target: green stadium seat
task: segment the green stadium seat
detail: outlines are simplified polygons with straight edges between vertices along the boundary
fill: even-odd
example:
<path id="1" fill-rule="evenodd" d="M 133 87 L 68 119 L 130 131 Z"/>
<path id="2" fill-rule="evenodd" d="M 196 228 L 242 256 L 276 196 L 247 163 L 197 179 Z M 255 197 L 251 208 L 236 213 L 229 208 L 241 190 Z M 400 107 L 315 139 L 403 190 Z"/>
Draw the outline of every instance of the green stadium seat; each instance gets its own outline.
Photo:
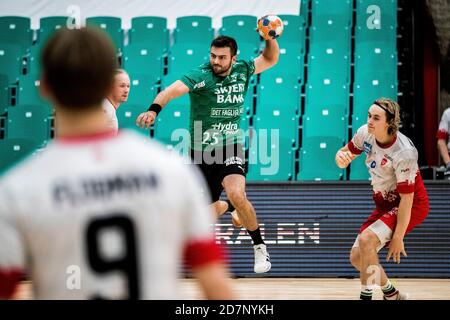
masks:
<path id="1" fill-rule="evenodd" d="M 294 179 L 295 163 L 295 151 L 298 147 L 298 116 L 291 110 L 272 106 L 260 114 L 254 116 L 254 129 L 250 139 L 247 180 L 252 181 L 262 180 L 269 181 L 285 181 Z M 268 161 L 271 159 L 275 161 Z"/>
<path id="2" fill-rule="evenodd" d="M 325 17 L 338 16 L 345 20 L 347 25 L 351 26 L 352 22 L 353 8 L 353 0 L 338 0 L 340 1 L 332 0 L 312 0 L 312 4 L 311 8 L 312 12 L 312 20 L 311 24 L 312 26 L 315 22 L 316 17 L 320 16 Z"/>
<path id="3" fill-rule="evenodd" d="M 365 153 L 363 153 L 354 160 L 352 162 L 350 165 L 350 180 L 370 180 L 370 175 L 368 171 L 367 167 L 365 163 L 366 156 Z"/>
<path id="4" fill-rule="evenodd" d="M 21 47 L 17 45 L 8 44 L 4 43 L 0 43 L 0 67 L 1 73 L 7 76 L 10 84 L 18 82 L 18 78 L 21 73 L 22 61 L 22 56 Z"/>
<path id="5" fill-rule="evenodd" d="M 309 8 L 310 0 L 300 0 L 300 7 L 299 16 L 300 14 L 303 18 L 307 27 L 309 24 Z"/>
<path id="6" fill-rule="evenodd" d="M 302 49 L 301 53 L 304 54 L 305 41 L 306 33 L 306 25 L 303 16 L 299 15 L 289 15 L 286 14 L 282 15 L 278 15 L 281 20 L 282 20 L 284 25 L 284 29 L 282 34 L 277 40 L 280 46 L 289 43 L 300 44 Z"/>
<path id="7" fill-rule="evenodd" d="M 303 137 L 310 138 L 308 137 L 323 136 L 333 136 L 345 140 L 347 136 L 348 120 L 345 110 L 342 110 L 339 105 L 337 107 L 329 105 L 323 106 L 318 105 L 314 108 L 308 105 L 308 113 L 305 113 L 303 117 Z"/>
<path id="8" fill-rule="evenodd" d="M 162 75 L 163 71 L 163 64 L 162 51 L 158 51 L 153 49 L 152 45 L 139 43 L 135 44 L 130 44 L 124 47 L 123 50 L 122 60 L 123 68 L 130 74 L 142 74 L 142 73 L 150 75 L 155 79 L 155 83 L 161 80 Z"/>
<path id="9" fill-rule="evenodd" d="M 31 21 L 29 17 L 13 16 L 0 16 L 0 43 L 7 43 L 17 45 L 21 47 L 22 54 L 25 54 L 28 48 L 32 43 L 32 38 L 33 34 L 30 25 L 30 21 Z"/>
<path id="10" fill-rule="evenodd" d="M 0 150 L 3 150 L 0 153 L 0 174 L 3 174 L 4 172 L 20 162 L 21 160 L 25 158 L 33 152 L 36 148 L 36 144 L 33 140 L 14 138 L 9 139 L 4 139 L 0 140 Z"/>
<path id="11" fill-rule="evenodd" d="M 285 76 L 281 75 L 270 77 L 266 76 L 261 78 L 258 94 L 258 99 L 256 113 L 264 112 L 267 108 L 266 106 L 280 105 L 298 114 L 300 109 L 300 88 L 297 82 L 297 77 L 290 75 Z"/>
<path id="12" fill-rule="evenodd" d="M 50 16 L 46 17 L 42 17 L 40 20 L 40 27 L 38 31 L 38 36 L 37 45 L 42 48 L 45 43 L 54 32 L 58 30 L 67 26 L 67 22 L 73 21 L 73 18 L 66 16 Z"/>
<path id="13" fill-rule="evenodd" d="M 259 54 L 259 48 L 255 47 L 254 45 L 250 43 L 243 42 L 238 44 L 237 59 L 240 60 L 238 59 L 248 60 L 256 58 Z"/>
<path id="14" fill-rule="evenodd" d="M 356 116 L 356 122 L 361 121 L 366 122 L 368 109 L 374 100 L 383 97 L 397 100 L 397 80 L 393 74 L 387 73 L 374 73 L 370 74 L 362 74 L 356 77 L 353 87 L 353 115 Z"/>
<path id="15" fill-rule="evenodd" d="M 40 94 L 40 90 L 39 88 L 40 84 L 40 80 L 39 76 L 35 75 L 27 75 L 19 78 L 19 87 L 18 98 L 16 104 L 19 105 L 33 105 L 38 106 L 44 108 L 47 112 L 49 116 L 53 114 L 54 110 L 50 105 L 50 103 L 42 98 Z"/>
<path id="16" fill-rule="evenodd" d="M 208 16 L 185 16 L 176 18 L 176 27 L 174 31 L 174 42 L 178 44 L 183 43 L 193 43 L 206 44 L 209 46 L 214 37 L 214 30 L 212 27 L 212 18 Z"/>
<path id="17" fill-rule="evenodd" d="M 48 111 L 40 106 L 32 105 L 20 105 L 8 109 L 7 123 L 6 128 L 6 139 L 16 138 L 29 139 L 35 141 L 36 146 L 44 146 L 50 138 L 50 123 L 48 115 Z"/>
<path id="18" fill-rule="evenodd" d="M 355 44 L 355 62 L 354 64 L 356 76 L 361 76 L 365 74 L 377 72 L 382 73 L 390 73 L 397 77 L 397 52 L 395 48 L 393 49 L 384 42 L 364 42 Z"/>
<path id="19" fill-rule="evenodd" d="M 186 101 L 187 95 L 173 100 L 159 113 L 154 126 L 154 138 L 160 142 L 166 145 L 176 146 L 182 143 L 183 146 L 189 146 L 190 142 L 189 128 L 190 106 Z"/>
<path id="20" fill-rule="evenodd" d="M 355 39 L 356 43 L 365 42 L 378 41 L 385 42 L 391 45 L 394 50 L 396 47 L 397 11 L 397 0 L 356 0 L 356 20 Z"/>
<path id="21" fill-rule="evenodd" d="M 168 69 L 169 67 L 169 74 L 175 74 L 180 76 L 194 67 L 196 67 L 208 61 L 209 61 L 209 44 L 179 43 L 181 44 L 175 44 L 171 47 L 170 51 L 169 62 Z"/>
<path id="22" fill-rule="evenodd" d="M 344 175 L 344 170 L 339 168 L 335 163 L 335 155 L 338 150 L 343 147 L 344 143 L 343 140 L 335 137 L 329 137 L 326 136 L 322 137 L 318 137 L 302 138 L 302 146 L 300 152 L 300 170 L 297 176 L 297 180 L 305 181 L 306 180 L 340 180 Z"/>
<path id="23" fill-rule="evenodd" d="M 110 37 L 114 44 L 116 48 L 117 52 L 121 52 L 122 50 L 124 39 L 122 27 L 121 22 L 121 17 L 99 16 L 94 17 L 90 17 L 86 18 L 86 26 L 94 26 L 98 27 L 107 33 Z"/>
<path id="24" fill-rule="evenodd" d="M 155 79 L 153 75 L 141 74 L 129 74 L 130 78 L 130 90 L 128 100 L 127 102 L 130 104 L 147 105 L 148 106 L 152 101 L 152 100 L 156 95 L 154 84 L 155 83 Z"/>
<path id="25" fill-rule="evenodd" d="M 330 16 L 317 16 L 313 18 L 312 24 L 310 28 L 310 44 L 321 44 L 325 43 L 335 48 L 340 48 L 345 51 L 349 53 L 351 49 L 351 27 L 348 23 L 348 21 L 346 18 L 339 16 L 334 15 Z"/>
<path id="26" fill-rule="evenodd" d="M 324 76 L 316 75 L 316 78 L 309 79 L 306 88 L 305 115 L 317 107 L 324 108 L 324 107 L 337 109 L 348 114 L 349 110 L 349 86 L 342 80 L 341 76 L 328 75 Z"/>
<path id="27" fill-rule="evenodd" d="M 222 19 L 222 26 L 219 30 L 219 35 L 225 35 L 233 37 L 237 42 L 239 48 L 243 43 L 250 44 L 255 48 L 259 48 L 261 43 L 260 38 L 257 32 L 255 31 L 257 26 L 257 17 L 250 15 L 232 15 L 228 16 L 224 16 Z"/>
<path id="28" fill-rule="evenodd" d="M 147 110 L 146 104 L 134 104 L 127 102 L 128 103 L 121 104 L 117 110 L 116 109 L 116 113 L 118 120 L 119 129 L 130 129 L 140 133 L 147 137 L 150 137 L 150 128 L 147 129 L 138 127 L 136 124 L 137 117 L 143 112 Z"/>
<path id="29" fill-rule="evenodd" d="M 170 32 L 167 28 L 167 18 L 163 17 L 149 16 L 139 16 L 131 19 L 131 28 L 128 33 L 129 37 L 129 44 L 140 44 L 151 45 L 156 51 L 167 52 L 170 44 L 169 39 Z"/>
<path id="30" fill-rule="evenodd" d="M 41 69 L 40 62 L 40 55 L 43 47 L 42 46 L 34 45 L 35 46 L 31 46 L 29 52 L 27 56 L 27 65 L 26 70 L 27 68 L 27 74 L 40 74 Z"/>
<path id="31" fill-rule="evenodd" d="M 288 44 L 282 43 L 280 46 L 280 54 L 279 59 L 277 64 L 269 69 L 261 73 L 261 78 L 272 78 L 281 75 L 290 77 L 295 76 L 297 80 L 292 80 L 296 83 L 304 83 L 304 56 L 302 53 L 303 48 L 301 44 L 289 43 Z"/>
<path id="32" fill-rule="evenodd" d="M 10 104 L 10 98 L 9 81 L 7 76 L 2 74 L 0 74 L 0 115 L 2 115 L 6 112 L 8 107 Z"/>
<path id="33" fill-rule="evenodd" d="M 310 52 L 308 56 L 308 73 L 313 79 L 315 74 L 316 75 L 325 71 L 333 74 L 335 78 L 337 77 L 349 85 L 350 81 L 350 73 L 351 67 L 350 60 L 350 53 L 348 49 L 343 47 L 335 46 L 330 43 L 316 43 L 310 45 Z"/>

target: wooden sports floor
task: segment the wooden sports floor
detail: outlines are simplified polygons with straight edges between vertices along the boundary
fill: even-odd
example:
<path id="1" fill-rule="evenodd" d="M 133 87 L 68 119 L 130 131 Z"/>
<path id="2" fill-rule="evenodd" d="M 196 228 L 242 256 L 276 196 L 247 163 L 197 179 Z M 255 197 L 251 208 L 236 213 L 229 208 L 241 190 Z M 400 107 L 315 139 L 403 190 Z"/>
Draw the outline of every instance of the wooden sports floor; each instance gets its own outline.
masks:
<path id="1" fill-rule="evenodd" d="M 244 300 L 346 300 L 358 299 L 360 287 L 358 279 L 290 278 L 239 278 L 232 280 L 234 290 L 238 298 Z M 391 279 L 391 281 L 399 290 L 410 293 L 411 299 L 418 300 L 450 300 L 450 279 Z M 202 299 L 201 293 L 194 280 L 190 279 L 182 279 L 180 286 L 180 299 L 192 300 L 195 299 Z M 22 282 L 16 293 L 15 299 L 33 299 L 30 282 Z M 377 289 L 374 293 L 373 300 L 382 300 L 381 290 Z"/>

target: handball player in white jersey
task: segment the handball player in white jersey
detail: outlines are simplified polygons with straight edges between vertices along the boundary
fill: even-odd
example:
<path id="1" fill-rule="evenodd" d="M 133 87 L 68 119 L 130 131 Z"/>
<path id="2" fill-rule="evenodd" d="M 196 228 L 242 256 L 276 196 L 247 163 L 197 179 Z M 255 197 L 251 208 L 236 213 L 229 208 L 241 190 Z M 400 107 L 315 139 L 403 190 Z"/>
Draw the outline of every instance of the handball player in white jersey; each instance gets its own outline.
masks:
<path id="1" fill-rule="evenodd" d="M 103 109 L 108 118 L 108 126 L 112 129 L 117 133 L 118 131 L 118 120 L 116 115 L 116 111 L 119 107 L 121 103 L 125 103 L 127 101 L 130 89 L 130 81 L 129 76 L 125 70 L 121 69 L 116 69 L 114 77 L 114 81 L 112 89 L 102 103 Z"/>
<path id="2" fill-rule="evenodd" d="M 418 165 L 418 152 L 410 139 L 398 131 L 400 120 L 399 104 L 392 100 L 383 98 L 375 101 L 369 108 L 367 124 L 359 128 L 351 141 L 336 153 L 336 162 L 339 167 L 345 168 L 360 154 L 365 153 L 365 161 L 371 177 L 375 207 L 373 212 L 361 228 L 351 251 L 350 259 L 353 266 L 360 271 L 361 289 L 360 299 L 371 300 L 374 285 L 380 285 L 386 300 L 400 300 L 407 299 L 408 295 L 398 291 L 389 280 L 385 272 L 379 263 L 378 251 L 386 246 L 389 250 L 386 258 L 387 262 L 392 258 L 394 262 L 399 263 L 402 253 L 405 257 L 404 236 L 425 219 L 429 210 L 428 196 L 422 180 Z"/>
<path id="3" fill-rule="evenodd" d="M 55 121 L 56 137 L 42 152 L 19 163 L 0 178 L 0 298 L 12 298 L 18 283 L 25 275 L 31 280 L 34 298 L 39 299 L 177 299 L 179 272 L 184 262 L 199 281 L 206 298 L 217 299 L 233 299 L 223 258 L 223 253 L 216 243 L 211 228 L 212 214 L 198 191 L 204 186 L 199 174 L 150 140 L 125 130 L 117 135 L 110 129 L 101 103 L 111 88 L 116 67 L 113 47 L 104 32 L 83 28 L 72 30 L 59 30 L 47 43 L 41 56 L 42 73 L 41 88 L 43 95 L 50 100 L 56 110 Z"/>

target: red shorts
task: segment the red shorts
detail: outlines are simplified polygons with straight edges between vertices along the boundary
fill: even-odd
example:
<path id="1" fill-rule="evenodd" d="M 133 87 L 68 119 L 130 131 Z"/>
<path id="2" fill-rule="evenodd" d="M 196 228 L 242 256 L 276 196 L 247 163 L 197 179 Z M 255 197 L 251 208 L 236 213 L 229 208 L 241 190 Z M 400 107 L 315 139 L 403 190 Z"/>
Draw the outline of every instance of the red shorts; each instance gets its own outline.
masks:
<path id="1" fill-rule="evenodd" d="M 390 229 L 394 231 L 396 227 L 397 221 L 398 207 L 393 207 L 390 211 L 386 212 L 380 212 L 376 208 L 365 222 L 364 222 L 359 231 L 360 234 L 368 227 L 376 221 L 380 220 L 386 224 Z M 406 230 L 405 234 L 409 233 L 412 230 L 418 225 L 422 223 L 427 216 L 429 210 L 428 206 L 412 206 L 411 212 L 411 216 L 409 224 Z"/>

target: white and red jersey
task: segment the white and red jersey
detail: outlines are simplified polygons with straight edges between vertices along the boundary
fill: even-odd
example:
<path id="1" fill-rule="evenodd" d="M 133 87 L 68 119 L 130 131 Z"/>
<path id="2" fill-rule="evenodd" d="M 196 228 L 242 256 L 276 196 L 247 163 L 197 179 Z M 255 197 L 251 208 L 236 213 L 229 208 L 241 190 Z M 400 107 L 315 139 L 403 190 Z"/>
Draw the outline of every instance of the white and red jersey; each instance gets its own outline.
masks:
<path id="1" fill-rule="evenodd" d="M 108 119 L 108 127 L 115 131 L 117 134 L 118 130 L 118 119 L 116 113 L 116 109 L 109 99 L 104 99 L 102 103 L 102 106 L 105 113 Z"/>
<path id="2" fill-rule="evenodd" d="M 450 141 L 449 137 L 450 131 L 450 108 L 447 108 L 444 112 L 441 119 L 438 130 L 436 138 L 445 140 L 447 143 L 447 148 L 450 154 Z"/>
<path id="3" fill-rule="evenodd" d="M 381 146 L 377 143 L 374 135 L 369 133 L 367 125 L 362 125 L 348 144 L 349 150 L 354 154 L 361 154 L 363 151 L 366 155 L 366 165 L 369 171 L 374 194 L 373 196 L 377 209 L 382 212 L 388 211 L 398 206 L 400 199 L 399 193 L 410 193 L 414 192 L 414 199 L 413 206 L 423 206 L 423 208 L 428 208 L 428 196 L 422 180 L 418 165 L 418 153 L 411 140 L 398 131 L 393 142 L 389 145 Z"/>
<path id="4" fill-rule="evenodd" d="M 35 299 L 139 298 L 146 299 L 177 299 L 177 280 L 184 261 L 192 268 L 223 259 L 222 252 L 215 242 L 212 228 L 213 216 L 199 190 L 204 188 L 201 176 L 179 158 L 169 154 L 162 146 L 133 132 L 125 131 L 116 135 L 111 132 L 91 136 L 59 138 L 50 143 L 42 152 L 20 163 L 0 179 L 0 296 L 9 296 L 22 273 L 31 276 Z"/>

